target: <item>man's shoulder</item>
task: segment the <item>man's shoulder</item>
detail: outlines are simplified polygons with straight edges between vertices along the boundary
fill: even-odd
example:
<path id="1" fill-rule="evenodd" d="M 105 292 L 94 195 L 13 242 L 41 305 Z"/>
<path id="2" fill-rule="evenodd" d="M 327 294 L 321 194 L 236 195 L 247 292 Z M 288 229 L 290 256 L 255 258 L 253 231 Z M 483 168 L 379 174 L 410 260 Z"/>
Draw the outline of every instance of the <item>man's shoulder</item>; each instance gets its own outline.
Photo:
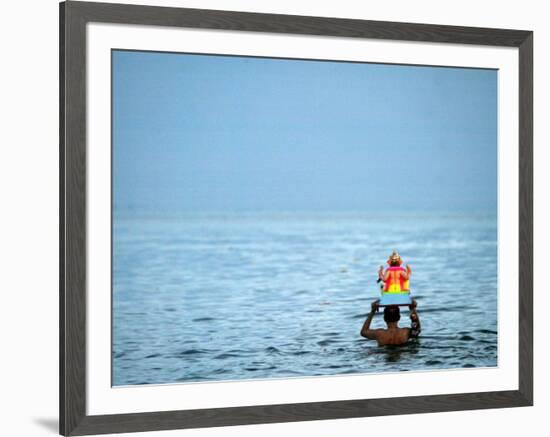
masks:
<path id="1" fill-rule="evenodd" d="M 372 329 L 370 330 L 372 334 L 376 336 L 377 338 L 381 338 L 388 334 L 388 330 L 382 328 L 378 328 L 376 329 Z"/>
<path id="2" fill-rule="evenodd" d="M 411 337 L 411 328 L 406 327 L 404 328 L 399 328 L 400 330 L 401 335 L 406 336 L 407 338 Z"/>

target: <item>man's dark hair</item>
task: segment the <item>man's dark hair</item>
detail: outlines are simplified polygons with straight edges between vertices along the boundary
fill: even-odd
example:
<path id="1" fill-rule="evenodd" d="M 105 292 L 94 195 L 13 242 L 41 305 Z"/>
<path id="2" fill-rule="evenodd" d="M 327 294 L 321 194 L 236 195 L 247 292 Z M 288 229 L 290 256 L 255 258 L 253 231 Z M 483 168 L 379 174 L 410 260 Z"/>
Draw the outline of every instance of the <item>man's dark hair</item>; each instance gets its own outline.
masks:
<path id="1" fill-rule="evenodd" d="M 396 322 L 400 320 L 400 310 L 398 306 L 394 305 L 390 306 L 385 307 L 384 312 L 384 319 L 386 323 Z"/>

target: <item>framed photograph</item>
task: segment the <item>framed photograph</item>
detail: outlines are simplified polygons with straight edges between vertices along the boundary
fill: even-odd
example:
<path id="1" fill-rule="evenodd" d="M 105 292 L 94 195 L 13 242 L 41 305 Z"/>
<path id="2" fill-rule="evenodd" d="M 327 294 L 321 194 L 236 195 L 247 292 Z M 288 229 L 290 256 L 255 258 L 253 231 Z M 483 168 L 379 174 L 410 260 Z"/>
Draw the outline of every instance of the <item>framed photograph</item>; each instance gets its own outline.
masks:
<path id="1" fill-rule="evenodd" d="M 533 401 L 532 265 L 533 195 L 533 32 L 527 31 L 82 2 L 64 2 L 60 12 L 60 434 L 77 435 L 329 419 L 475 409 L 531 406 Z"/>

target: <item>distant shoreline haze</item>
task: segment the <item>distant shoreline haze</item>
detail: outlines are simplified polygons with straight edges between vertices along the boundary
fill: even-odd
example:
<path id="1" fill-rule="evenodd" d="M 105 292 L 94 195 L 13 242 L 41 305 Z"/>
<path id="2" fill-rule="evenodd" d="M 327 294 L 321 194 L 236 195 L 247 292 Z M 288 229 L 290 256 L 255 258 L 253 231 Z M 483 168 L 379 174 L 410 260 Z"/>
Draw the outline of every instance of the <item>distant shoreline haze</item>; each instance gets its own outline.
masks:
<path id="1" fill-rule="evenodd" d="M 404 212 L 388 210 L 354 210 L 296 210 L 292 211 L 286 210 L 177 210 L 145 210 L 137 208 L 124 209 L 113 209 L 113 215 L 114 221 L 137 220 L 183 220 L 187 219 L 194 220 L 208 220 L 212 219 L 235 220 L 288 220 L 292 221 L 309 220 L 328 220 L 332 221 L 345 220 L 376 220 L 385 218 L 392 221 L 406 219 L 416 220 L 424 218 L 429 219 L 434 218 L 443 219 L 447 217 L 452 219 L 463 218 L 487 220 L 495 221 L 495 228 L 498 214 L 497 209 L 477 210 L 455 210 L 451 211 L 431 210 L 411 210 Z"/>
<path id="2" fill-rule="evenodd" d="M 497 212 L 497 74 L 495 70 L 386 65 L 115 51 L 113 57 L 113 199 L 115 216 L 206 212 L 235 213 L 291 211 L 317 212 L 330 211 L 389 212 L 395 214 L 439 212 Z"/>

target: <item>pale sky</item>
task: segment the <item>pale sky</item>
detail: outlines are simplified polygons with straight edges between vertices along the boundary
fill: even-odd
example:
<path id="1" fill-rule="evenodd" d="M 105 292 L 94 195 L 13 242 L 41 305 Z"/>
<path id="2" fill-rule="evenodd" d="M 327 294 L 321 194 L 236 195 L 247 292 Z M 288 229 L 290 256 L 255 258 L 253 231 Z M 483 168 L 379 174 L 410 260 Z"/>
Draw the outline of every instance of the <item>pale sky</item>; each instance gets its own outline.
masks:
<path id="1" fill-rule="evenodd" d="M 114 51 L 113 57 L 113 178 L 115 211 L 154 212 L 235 211 L 496 211 L 497 193 L 497 71 L 493 70 L 268 59 L 237 57 Z"/>

